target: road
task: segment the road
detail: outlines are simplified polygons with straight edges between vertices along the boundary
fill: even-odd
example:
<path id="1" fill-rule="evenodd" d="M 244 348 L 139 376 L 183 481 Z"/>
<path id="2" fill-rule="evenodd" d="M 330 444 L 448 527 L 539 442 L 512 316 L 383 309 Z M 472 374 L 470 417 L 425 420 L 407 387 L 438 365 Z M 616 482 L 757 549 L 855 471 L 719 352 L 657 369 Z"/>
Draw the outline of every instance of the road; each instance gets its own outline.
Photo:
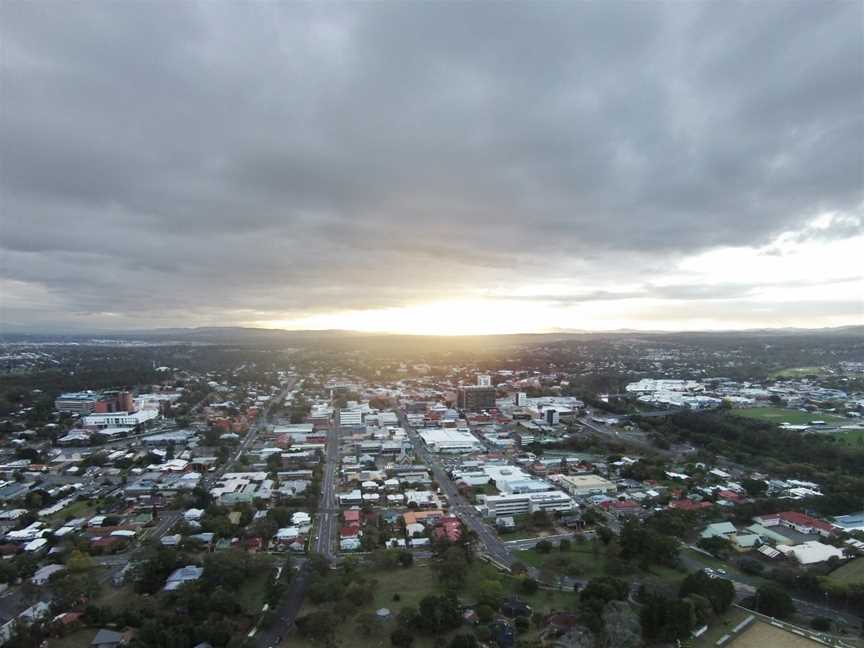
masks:
<path id="1" fill-rule="evenodd" d="M 853 614 L 838 609 L 822 603 L 801 598 L 800 594 L 792 597 L 799 614 L 806 617 L 826 617 L 840 620 L 853 627 L 860 625 L 860 619 Z M 766 579 L 735 573 L 722 576 L 733 583 L 736 593 L 736 599 L 739 603 L 755 594 L 758 586 L 766 581 Z M 697 555 L 682 550 L 679 555 L 679 559 L 684 567 L 690 572 L 703 569 L 706 565 L 711 566 L 705 561 L 701 561 Z"/>
<path id="2" fill-rule="evenodd" d="M 332 561 L 335 557 L 335 536 L 339 529 L 339 509 L 335 495 L 339 462 L 339 440 L 338 411 L 336 411 L 328 429 L 318 513 L 316 532 L 312 544 L 312 549 Z M 279 607 L 273 610 L 275 621 L 269 628 L 261 628 L 254 636 L 253 643 L 256 648 L 269 648 L 280 643 L 282 638 L 293 630 L 295 620 L 301 608 L 311 576 L 309 563 L 304 561 L 290 582 L 289 587 Z"/>
<path id="3" fill-rule="evenodd" d="M 270 400 L 266 408 L 250 428 L 235 454 L 220 468 L 204 477 L 201 481 L 202 487 L 208 488 L 235 464 L 243 453 L 251 447 L 260 431 L 268 424 L 270 411 L 274 403 L 280 402 L 295 383 L 297 379 L 292 379 L 287 382 L 279 396 Z M 107 581 L 114 578 L 135 556 L 136 551 L 97 557 L 96 563 L 107 568 L 101 579 Z M 182 515 L 181 511 L 166 510 L 160 512 L 155 524 L 148 532 L 147 538 L 159 541 L 170 531 L 179 520 Z M 194 407 L 199 408 L 207 397 Z"/>
<path id="4" fill-rule="evenodd" d="M 496 562 L 508 568 L 516 561 L 511 550 L 505 543 L 501 541 L 496 532 L 483 522 L 475 507 L 468 502 L 460 493 L 436 457 L 428 451 L 424 443 L 415 430 L 408 422 L 404 412 L 399 412 L 401 424 L 406 431 L 414 446 L 415 453 L 430 469 L 434 479 L 438 484 L 441 490 L 447 497 L 450 507 L 450 511 L 459 517 L 467 527 L 475 533 L 485 553 Z"/>
<path id="5" fill-rule="evenodd" d="M 338 410 L 328 429 L 325 451 L 325 463 L 321 489 L 321 498 L 319 503 L 317 531 L 312 545 L 315 552 L 323 555 L 329 560 L 334 559 L 334 535 L 340 529 L 339 516 L 339 509 L 335 494 L 339 461 L 339 447 Z"/>
<path id="6" fill-rule="evenodd" d="M 297 377 L 290 379 L 283 385 L 283 389 L 278 395 L 271 399 L 252 425 L 232 456 L 217 470 L 205 476 L 201 484 L 203 488 L 209 488 L 227 472 L 231 471 L 242 455 L 251 448 L 262 429 L 266 428 L 269 423 L 270 413 L 274 404 L 282 402 L 287 394 L 297 382 Z"/>

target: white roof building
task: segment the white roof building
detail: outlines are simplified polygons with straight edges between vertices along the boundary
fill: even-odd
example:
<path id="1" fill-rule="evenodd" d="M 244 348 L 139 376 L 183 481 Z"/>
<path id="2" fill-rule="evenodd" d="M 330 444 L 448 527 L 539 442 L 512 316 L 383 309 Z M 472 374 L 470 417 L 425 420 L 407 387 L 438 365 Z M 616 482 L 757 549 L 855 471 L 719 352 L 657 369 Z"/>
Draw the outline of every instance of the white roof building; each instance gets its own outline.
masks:
<path id="1" fill-rule="evenodd" d="M 813 540 L 805 542 L 791 547 L 778 544 L 777 549 L 787 555 L 792 555 L 802 565 L 810 565 L 825 562 L 833 557 L 840 559 L 845 558 L 842 549 Z"/>

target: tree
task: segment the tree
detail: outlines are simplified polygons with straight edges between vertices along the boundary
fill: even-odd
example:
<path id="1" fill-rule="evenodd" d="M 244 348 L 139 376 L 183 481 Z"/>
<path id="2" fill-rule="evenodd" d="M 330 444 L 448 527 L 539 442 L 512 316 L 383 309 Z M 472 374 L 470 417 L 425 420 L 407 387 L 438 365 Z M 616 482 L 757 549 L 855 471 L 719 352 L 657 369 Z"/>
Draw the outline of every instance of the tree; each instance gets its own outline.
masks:
<path id="1" fill-rule="evenodd" d="M 714 537 L 702 538 L 697 542 L 697 546 L 713 555 L 717 557 L 724 558 L 729 555 L 732 549 L 732 544 L 728 539 L 717 536 Z"/>
<path id="2" fill-rule="evenodd" d="M 76 549 L 77 550 L 73 550 L 66 561 L 66 567 L 70 572 L 77 573 L 87 571 L 93 568 L 96 563 L 90 555 Z"/>
<path id="3" fill-rule="evenodd" d="M 462 588 L 465 584 L 468 562 L 465 553 L 461 548 L 451 546 L 445 550 L 443 557 L 436 565 L 438 573 L 439 579 L 446 588 L 454 591 Z"/>
<path id="4" fill-rule="evenodd" d="M 788 592 L 775 583 L 769 583 L 757 589 L 754 601 L 756 611 L 766 615 L 782 619 L 788 618 L 794 614 L 796 609 L 791 597 Z"/>
<path id="5" fill-rule="evenodd" d="M 630 605 L 623 601 L 611 601 L 603 608 L 603 622 L 605 629 L 606 637 L 605 648 L 636 648 L 641 645 L 641 630 L 639 616 Z"/>
<path id="6" fill-rule="evenodd" d="M 363 636 L 369 637 L 376 633 L 380 625 L 375 614 L 371 612 L 365 612 L 357 615 L 356 622 L 358 629 Z"/>
<path id="7" fill-rule="evenodd" d="M 762 496 L 766 493 L 768 485 L 766 481 L 747 478 L 742 480 L 741 484 L 750 497 L 758 497 Z"/>
<path id="8" fill-rule="evenodd" d="M 414 559 L 413 554 L 409 551 L 401 551 L 398 556 L 398 560 L 399 564 L 403 567 L 409 567 L 413 565 Z"/>
<path id="9" fill-rule="evenodd" d="M 476 608 L 476 612 L 480 623 L 487 624 L 493 620 L 495 612 L 493 608 L 485 604 L 481 604 Z"/>
<path id="10" fill-rule="evenodd" d="M 524 594 L 529 596 L 535 594 L 539 588 L 539 584 L 537 580 L 533 578 L 528 577 L 520 579 L 519 584 L 520 591 Z"/>
<path id="11" fill-rule="evenodd" d="M 419 611 L 416 623 L 427 632 L 435 634 L 441 634 L 458 627 L 462 622 L 462 616 L 455 598 L 450 596 L 442 596 L 428 595 L 421 600 L 418 607 Z"/>
<path id="12" fill-rule="evenodd" d="M 816 617 L 811 620 L 811 627 L 815 630 L 822 632 L 830 632 L 832 625 L 831 619 L 824 617 Z"/>
<path id="13" fill-rule="evenodd" d="M 449 644 L 448 648 L 476 648 L 478 644 L 476 637 L 472 634 L 458 634 L 453 637 Z"/>
<path id="14" fill-rule="evenodd" d="M 484 580 L 477 586 L 477 598 L 480 603 L 488 605 L 494 609 L 498 609 L 503 599 L 504 591 L 501 583 L 495 580 Z"/>
<path id="15" fill-rule="evenodd" d="M 539 510 L 531 514 L 531 521 L 533 526 L 540 528 L 548 528 L 553 523 L 547 511 L 543 510 Z"/>
<path id="16" fill-rule="evenodd" d="M 674 600 L 656 594 L 652 594 L 646 597 L 640 612 L 640 618 L 643 637 L 650 642 L 670 642 L 688 637 L 695 624 L 695 613 L 693 603 L 687 600 Z"/>
<path id="17" fill-rule="evenodd" d="M 567 538 L 560 540 L 559 545 L 559 551 L 563 552 L 567 552 L 571 550 L 572 546 L 571 541 Z"/>
<path id="18" fill-rule="evenodd" d="M 395 648 L 410 648 L 414 640 L 414 636 L 412 632 L 405 627 L 400 625 L 391 633 L 390 638 L 391 645 Z"/>
<path id="19" fill-rule="evenodd" d="M 208 554 L 204 560 L 204 572 L 201 580 L 208 588 L 223 587 L 230 590 L 236 590 L 248 576 L 251 565 L 248 554 L 238 551 L 228 551 L 217 554 Z"/>
<path id="20" fill-rule="evenodd" d="M 553 545 L 547 540 L 541 540 L 535 545 L 535 549 L 538 553 L 547 554 L 552 551 Z"/>
<path id="21" fill-rule="evenodd" d="M 682 583 L 678 595 L 683 598 L 691 594 L 697 594 L 709 600 L 715 612 L 720 615 L 727 610 L 735 599 L 735 590 L 732 582 L 722 578 L 713 578 L 703 571 L 699 570 L 688 575 Z"/>
<path id="22" fill-rule="evenodd" d="M 297 619 L 296 623 L 301 633 L 306 637 L 317 640 L 324 640 L 332 636 L 338 623 L 338 621 L 334 615 L 326 610 L 317 610 Z"/>

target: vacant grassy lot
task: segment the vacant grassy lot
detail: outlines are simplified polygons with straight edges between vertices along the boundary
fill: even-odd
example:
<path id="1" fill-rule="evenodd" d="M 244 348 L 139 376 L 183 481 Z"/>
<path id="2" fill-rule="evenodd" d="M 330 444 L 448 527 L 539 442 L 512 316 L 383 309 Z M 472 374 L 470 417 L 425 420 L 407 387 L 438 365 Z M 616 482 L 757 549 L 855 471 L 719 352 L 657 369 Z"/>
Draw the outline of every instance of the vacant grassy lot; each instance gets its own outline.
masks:
<path id="1" fill-rule="evenodd" d="M 770 407 L 761 407 L 757 408 L 746 408 L 736 409 L 731 412 L 736 416 L 740 416 L 757 419 L 778 424 L 785 423 L 796 425 L 803 425 L 808 424 L 812 421 L 819 420 L 829 423 L 839 423 L 850 422 L 847 418 L 831 414 L 805 412 L 798 410 Z"/>
<path id="2" fill-rule="evenodd" d="M 858 558 L 844 565 L 832 572 L 829 577 L 832 581 L 843 584 L 861 583 L 864 584 L 864 558 Z"/>

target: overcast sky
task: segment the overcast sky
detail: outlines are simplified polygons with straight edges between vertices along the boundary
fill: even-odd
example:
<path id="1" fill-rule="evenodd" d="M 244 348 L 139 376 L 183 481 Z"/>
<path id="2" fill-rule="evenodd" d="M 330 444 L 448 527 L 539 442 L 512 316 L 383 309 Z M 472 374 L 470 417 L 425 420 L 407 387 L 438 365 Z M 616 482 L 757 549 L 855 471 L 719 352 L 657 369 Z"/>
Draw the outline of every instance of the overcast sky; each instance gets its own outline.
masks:
<path id="1" fill-rule="evenodd" d="M 108 329 L 231 324 L 450 333 L 603 328 L 717 328 L 844 325 L 864 322 L 864 116 L 864 40 L 862 2 L 374 2 L 370 3 L 64 2 L 0 1 L 0 156 L 0 292 L 3 328 L 10 329 Z"/>

